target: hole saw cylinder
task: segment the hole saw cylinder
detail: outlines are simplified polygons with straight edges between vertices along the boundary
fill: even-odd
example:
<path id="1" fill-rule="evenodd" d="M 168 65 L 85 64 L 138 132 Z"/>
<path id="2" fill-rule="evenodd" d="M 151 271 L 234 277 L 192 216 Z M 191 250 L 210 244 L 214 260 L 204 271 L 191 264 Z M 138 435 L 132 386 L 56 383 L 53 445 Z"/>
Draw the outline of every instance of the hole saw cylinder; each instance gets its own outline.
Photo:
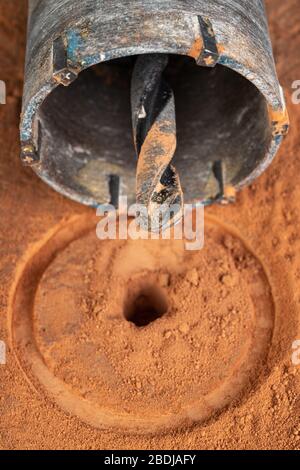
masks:
<path id="1" fill-rule="evenodd" d="M 234 200 L 235 192 L 251 182 L 263 172 L 273 159 L 289 126 L 283 93 L 277 78 L 263 0 L 53 0 L 29 0 L 28 38 L 24 95 L 21 123 L 21 157 L 24 164 L 30 165 L 42 179 L 59 192 L 79 202 L 93 206 L 117 201 L 119 196 L 128 196 L 128 203 L 141 202 L 151 211 L 162 205 L 190 203 L 226 203 Z"/>

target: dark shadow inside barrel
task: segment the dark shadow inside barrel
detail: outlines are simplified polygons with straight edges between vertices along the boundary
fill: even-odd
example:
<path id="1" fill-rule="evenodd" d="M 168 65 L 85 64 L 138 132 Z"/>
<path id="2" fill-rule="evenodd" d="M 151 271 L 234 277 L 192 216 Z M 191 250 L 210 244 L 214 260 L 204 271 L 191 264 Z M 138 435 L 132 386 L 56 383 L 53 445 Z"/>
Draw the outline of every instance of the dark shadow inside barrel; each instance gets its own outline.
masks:
<path id="1" fill-rule="evenodd" d="M 90 204 L 111 201 L 111 182 L 116 181 L 122 195 L 127 195 L 130 203 L 135 201 L 135 182 L 136 160 L 132 136 L 130 98 L 130 84 L 134 61 L 133 57 L 101 64 L 86 70 L 67 88 L 59 86 L 47 97 L 39 111 L 40 130 L 39 142 L 43 168 L 43 177 L 53 183 L 71 197 Z M 217 195 L 219 189 L 213 170 L 214 163 L 223 160 L 225 166 L 227 183 L 236 185 L 248 176 L 266 155 L 272 138 L 266 100 L 253 84 L 229 68 L 218 65 L 212 69 L 197 66 L 193 59 L 172 55 L 165 76 L 175 93 L 178 145 L 173 162 L 179 174 L 186 202 L 208 199 Z"/>

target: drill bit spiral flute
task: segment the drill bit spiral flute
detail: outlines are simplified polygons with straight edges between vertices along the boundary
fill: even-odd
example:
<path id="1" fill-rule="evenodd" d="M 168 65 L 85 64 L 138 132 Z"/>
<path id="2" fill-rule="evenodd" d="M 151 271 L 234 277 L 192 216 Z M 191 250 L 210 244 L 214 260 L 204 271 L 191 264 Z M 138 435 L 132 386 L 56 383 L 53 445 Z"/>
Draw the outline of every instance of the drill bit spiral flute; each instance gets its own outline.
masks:
<path id="1" fill-rule="evenodd" d="M 138 156 L 137 173 L 137 202 L 146 207 L 148 216 L 145 225 L 153 231 L 158 231 L 170 223 L 174 223 L 182 215 L 183 196 L 179 178 L 172 162 L 176 147 L 176 133 L 175 104 L 173 92 L 162 76 L 164 70 L 168 63 L 168 55 L 143 55 L 137 59 L 134 71 L 131 91 L 134 137 L 135 145 Z M 165 208 L 165 213 L 161 210 L 161 217 L 155 217 L 155 211 L 159 214 L 160 208 Z M 174 211 L 169 213 L 170 207 Z"/>

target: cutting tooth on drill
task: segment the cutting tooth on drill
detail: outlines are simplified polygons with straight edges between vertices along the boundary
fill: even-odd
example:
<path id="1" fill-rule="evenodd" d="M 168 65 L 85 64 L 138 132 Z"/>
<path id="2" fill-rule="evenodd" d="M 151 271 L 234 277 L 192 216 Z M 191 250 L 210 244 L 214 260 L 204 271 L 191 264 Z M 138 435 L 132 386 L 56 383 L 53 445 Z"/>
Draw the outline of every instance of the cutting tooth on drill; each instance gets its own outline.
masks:
<path id="1" fill-rule="evenodd" d="M 120 179 L 119 175 L 110 174 L 108 178 L 108 182 L 110 198 L 110 204 L 117 208 L 119 207 L 120 187 Z"/>
<path id="2" fill-rule="evenodd" d="M 147 220 L 141 220 L 142 225 L 150 231 L 155 232 L 160 232 L 173 225 L 182 218 L 183 196 L 179 178 L 175 168 L 171 163 L 177 146 L 176 131 L 175 106 L 173 91 L 163 77 L 163 73 L 168 63 L 168 56 L 163 54 L 146 54 L 138 58 L 133 72 L 131 96 L 132 102 L 132 109 L 133 131 L 136 150 L 138 157 L 136 187 L 136 195 L 137 203 L 146 207 L 148 213 Z M 160 218 L 156 217 L 159 212 Z"/>
<path id="3" fill-rule="evenodd" d="M 67 52 L 63 37 L 61 36 L 54 40 L 53 45 L 53 79 L 60 84 L 65 86 L 69 86 L 77 77 L 77 72 L 69 67 L 68 63 L 68 59 Z"/>
<path id="4" fill-rule="evenodd" d="M 198 20 L 199 24 L 201 37 L 203 38 L 203 49 L 200 56 L 197 60 L 197 64 L 202 66 L 211 67 L 215 67 L 219 60 L 219 53 L 214 31 L 211 23 L 209 19 L 198 16 Z"/>
<path id="5" fill-rule="evenodd" d="M 214 163 L 213 168 L 213 173 L 218 183 L 219 187 L 219 191 L 215 199 L 215 201 L 223 205 L 226 205 L 230 203 L 235 202 L 236 196 L 236 192 L 235 188 L 231 185 L 226 183 L 226 167 L 224 161 L 220 160 Z"/>
<path id="6" fill-rule="evenodd" d="M 40 152 L 42 136 L 42 128 L 40 120 L 37 120 L 36 129 L 37 138 L 37 142 L 35 143 L 31 140 L 22 143 L 21 148 L 21 161 L 24 166 L 35 166 L 40 163 Z"/>

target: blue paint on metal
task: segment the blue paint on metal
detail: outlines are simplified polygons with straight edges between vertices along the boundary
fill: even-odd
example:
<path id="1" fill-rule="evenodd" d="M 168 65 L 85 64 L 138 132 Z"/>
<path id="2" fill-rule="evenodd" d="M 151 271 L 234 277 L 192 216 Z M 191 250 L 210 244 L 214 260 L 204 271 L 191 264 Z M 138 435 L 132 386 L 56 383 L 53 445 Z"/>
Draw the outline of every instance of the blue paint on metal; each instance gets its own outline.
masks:
<path id="1" fill-rule="evenodd" d="M 230 68 L 234 70 L 242 70 L 245 68 L 237 62 L 231 58 L 227 56 L 220 56 L 218 63 L 225 66 Z"/>
<path id="2" fill-rule="evenodd" d="M 86 42 L 84 38 L 78 30 L 69 30 L 66 32 L 67 44 L 67 53 L 68 61 L 74 64 L 80 64 L 82 67 L 87 68 L 100 62 L 101 62 L 101 54 L 97 53 L 90 55 L 86 55 L 85 52 L 87 46 Z"/>
<path id="3" fill-rule="evenodd" d="M 278 135 L 274 137 L 274 139 L 277 146 L 278 144 L 278 147 L 281 143 L 283 139 L 283 135 Z"/>
<path id="4" fill-rule="evenodd" d="M 84 42 L 79 32 L 75 30 L 69 30 L 66 32 L 67 44 L 67 54 L 68 60 L 69 60 L 74 63 L 78 63 L 78 54 L 80 51 L 84 46 Z"/>

